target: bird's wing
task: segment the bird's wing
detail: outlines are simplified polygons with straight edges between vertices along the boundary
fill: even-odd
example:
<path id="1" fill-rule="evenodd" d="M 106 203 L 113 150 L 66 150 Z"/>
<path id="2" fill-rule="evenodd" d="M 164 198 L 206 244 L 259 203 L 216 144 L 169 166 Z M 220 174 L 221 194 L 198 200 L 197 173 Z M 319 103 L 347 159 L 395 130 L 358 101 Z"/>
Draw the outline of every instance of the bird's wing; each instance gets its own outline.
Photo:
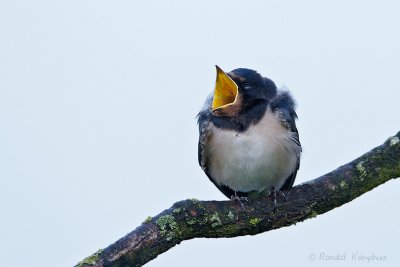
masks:
<path id="1" fill-rule="evenodd" d="M 210 97 L 206 101 L 206 102 L 203 108 L 198 115 L 199 134 L 198 151 L 198 160 L 199 164 L 207 176 L 210 180 L 223 194 L 229 198 L 236 193 L 227 186 L 217 184 L 211 175 L 207 167 L 208 163 L 207 156 L 205 152 L 205 148 L 210 137 L 209 124 L 210 126 L 210 117 L 211 115 L 208 107 L 211 102 Z"/>
<path id="2" fill-rule="evenodd" d="M 272 111 L 276 113 L 282 125 L 283 126 L 292 133 L 292 137 L 294 142 L 298 145 L 298 156 L 297 163 L 296 167 L 286 180 L 284 184 L 279 190 L 285 190 L 289 189 L 293 186 L 298 170 L 300 166 L 300 162 L 301 144 L 299 138 L 299 134 L 296 125 L 295 120 L 297 119 L 297 115 L 295 111 L 295 105 L 294 101 L 289 92 L 285 91 L 280 91 L 277 95 L 271 102 L 270 104 Z"/>
<path id="3" fill-rule="evenodd" d="M 286 110 L 280 110 L 279 112 L 279 116 L 281 120 L 281 124 L 283 125 L 289 130 L 293 133 L 292 137 L 295 142 L 299 147 L 299 155 L 298 155 L 296 167 L 286 180 L 284 184 L 280 189 L 281 190 L 285 190 L 289 189 L 293 186 L 297 173 L 298 170 L 300 166 L 300 161 L 301 143 L 300 143 L 298 131 L 295 122 L 295 120 L 297 117 L 296 113 L 293 110 L 293 113 L 289 112 Z"/>
<path id="4" fill-rule="evenodd" d="M 204 171 L 206 168 L 206 159 L 204 156 L 204 152 L 206 144 L 207 141 L 209 137 L 209 133 L 208 129 L 210 122 L 210 118 L 211 114 L 209 108 L 211 104 L 213 96 L 211 93 L 206 99 L 206 100 L 202 108 L 197 116 L 199 129 L 198 155 L 198 158 L 199 164 Z"/>
<path id="5" fill-rule="evenodd" d="M 218 184 L 213 178 L 209 172 L 208 168 L 207 167 L 208 164 L 207 159 L 208 161 L 207 156 L 205 152 L 205 148 L 209 139 L 210 135 L 209 127 L 210 121 L 205 119 L 201 119 L 199 115 L 199 129 L 200 135 L 199 133 L 198 152 L 198 158 L 199 164 L 207 176 L 210 180 L 223 194 L 229 198 L 236 194 L 233 190 L 226 186 Z"/>
<path id="6" fill-rule="evenodd" d="M 199 133 L 198 152 L 198 158 L 199 164 L 203 170 L 207 170 L 207 166 L 206 164 L 207 160 L 205 156 L 205 149 L 207 142 L 209 138 L 209 133 L 208 129 L 210 121 L 206 120 L 201 120 L 199 117 Z"/>

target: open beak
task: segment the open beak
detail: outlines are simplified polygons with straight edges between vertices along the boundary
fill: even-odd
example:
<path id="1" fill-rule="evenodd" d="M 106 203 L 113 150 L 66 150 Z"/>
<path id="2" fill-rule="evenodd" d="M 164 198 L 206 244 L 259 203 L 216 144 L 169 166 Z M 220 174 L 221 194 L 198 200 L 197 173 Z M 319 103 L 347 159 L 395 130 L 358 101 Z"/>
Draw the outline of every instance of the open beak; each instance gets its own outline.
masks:
<path id="1" fill-rule="evenodd" d="M 213 100 L 212 105 L 212 111 L 215 111 L 217 109 L 222 109 L 227 107 L 235 103 L 237 99 L 238 93 L 238 87 L 236 83 L 220 68 L 216 65 L 217 74 L 216 83 L 215 87 Z"/>

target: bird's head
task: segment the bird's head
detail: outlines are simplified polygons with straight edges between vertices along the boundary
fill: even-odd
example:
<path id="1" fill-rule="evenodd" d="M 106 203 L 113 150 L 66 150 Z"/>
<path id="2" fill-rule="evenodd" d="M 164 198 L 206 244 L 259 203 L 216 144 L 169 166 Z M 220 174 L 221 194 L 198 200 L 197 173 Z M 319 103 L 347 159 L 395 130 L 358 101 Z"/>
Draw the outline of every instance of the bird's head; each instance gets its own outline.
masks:
<path id="1" fill-rule="evenodd" d="M 226 73 L 216 65 L 217 75 L 212 104 L 211 105 L 211 111 L 214 116 L 221 117 L 234 117 L 244 113 L 249 109 L 258 104 L 263 102 L 266 103 L 276 95 L 276 86 L 270 79 L 264 78 L 254 70 L 242 68 L 236 69 L 230 72 Z"/>

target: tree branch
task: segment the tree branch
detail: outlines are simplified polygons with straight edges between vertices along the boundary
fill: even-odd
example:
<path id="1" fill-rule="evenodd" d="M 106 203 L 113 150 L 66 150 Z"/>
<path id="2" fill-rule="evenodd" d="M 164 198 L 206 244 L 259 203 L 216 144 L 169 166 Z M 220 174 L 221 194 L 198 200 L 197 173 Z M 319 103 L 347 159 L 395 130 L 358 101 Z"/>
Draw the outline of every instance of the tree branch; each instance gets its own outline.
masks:
<path id="1" fill-rule="evenodd" d="M 155 258 L 159 255 L 185 240 L 202 237 L 222 238 L 249 235 L 254 235 L 293 224 L 324 213 L 349 202 L 385 182 L 400 176 L 400 132 L 395 136 L 391 137 L 382 145 L 373 149 L 357 159 L 333 171 L 318 178 L 294 187 L 285 192 L 286 200 L 278 198 L 276 208 L 267 196 L 253 200 L 249 203 L 244 202 L 245 211 L 237 201 L 199 201 L 195 199 L 184 200 L 176 203 L 171 207 L 153 218 L 149 217 L 136 229 L 105 249 L 99 251 L 75 265 L 79 267 L 88 266 L 140 266 Z"/>

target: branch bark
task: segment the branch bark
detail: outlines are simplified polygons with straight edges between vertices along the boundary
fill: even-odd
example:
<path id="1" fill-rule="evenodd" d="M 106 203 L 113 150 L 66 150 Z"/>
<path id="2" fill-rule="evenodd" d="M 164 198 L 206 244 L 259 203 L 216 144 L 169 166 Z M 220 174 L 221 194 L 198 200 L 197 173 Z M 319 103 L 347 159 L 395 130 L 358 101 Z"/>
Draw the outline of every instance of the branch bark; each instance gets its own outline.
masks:
<path id="1" fill-rule="evenodd" d="M 294 187 L 284 192 L 287 200 L 279 198 L 276 207 L 268 196 L 253 199 L 250 203 L 244 202 L 245 211 L 237 201 L 202 201 L 191 199 L 178 202 L 168 209 L 154 217 L 149 217 L 136 229 L 110 246 L 91 255 L 76 265 L 77 267 L 90 266 L 110 266 L 114 267 L 125 266 L 140 266 L 155 258 L 159 255 L 185 240 L 204 237 L 209 238 L 233 237 L 247 235 L 254 235 L 300 222 L 324 213 L 351 201 L 361 195 L 390 180 L 400 177 L 400 132 L 384 143 L 351 162 L 338 168 L 333 171 L 318 178 Z"/>

